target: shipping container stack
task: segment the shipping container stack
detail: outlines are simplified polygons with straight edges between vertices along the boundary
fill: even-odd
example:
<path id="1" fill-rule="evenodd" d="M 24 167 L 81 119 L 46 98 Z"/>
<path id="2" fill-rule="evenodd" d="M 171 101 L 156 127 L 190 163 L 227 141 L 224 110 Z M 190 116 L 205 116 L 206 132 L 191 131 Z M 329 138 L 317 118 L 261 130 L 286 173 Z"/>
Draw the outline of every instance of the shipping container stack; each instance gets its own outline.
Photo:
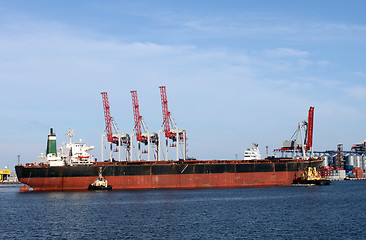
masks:
<path id="1" fill-rule="evenodd" d="M 330 166 L 325 166 L 318 170 L 319 175 L 323 178 L 328 178 L 330 176 L 330 172 L 334 170 L 334 168 Z"/>
<path id="2" fill-rule="evenodd" d="M 357 167 L 352 170 L 352 175 L 355 175 L 355 178 L 363 178 L 363 170 L 360 168 Z"/>

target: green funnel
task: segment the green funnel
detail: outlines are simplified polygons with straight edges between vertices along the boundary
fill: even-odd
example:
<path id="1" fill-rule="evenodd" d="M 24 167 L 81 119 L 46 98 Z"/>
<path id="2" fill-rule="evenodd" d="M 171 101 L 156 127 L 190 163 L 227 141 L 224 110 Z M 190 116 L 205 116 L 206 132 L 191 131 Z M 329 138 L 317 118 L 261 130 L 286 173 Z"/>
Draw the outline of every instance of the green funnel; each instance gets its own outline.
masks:
<path id="1" fill-rule="evenodd" d="M 53 132 L 53 128 L 50 129 L 50 134 L 48 135 L 47 148 L 46 155 L 52 153 L 54 153 L 56 157 L 57 156 L 56 141 L 56 136 Z"/>

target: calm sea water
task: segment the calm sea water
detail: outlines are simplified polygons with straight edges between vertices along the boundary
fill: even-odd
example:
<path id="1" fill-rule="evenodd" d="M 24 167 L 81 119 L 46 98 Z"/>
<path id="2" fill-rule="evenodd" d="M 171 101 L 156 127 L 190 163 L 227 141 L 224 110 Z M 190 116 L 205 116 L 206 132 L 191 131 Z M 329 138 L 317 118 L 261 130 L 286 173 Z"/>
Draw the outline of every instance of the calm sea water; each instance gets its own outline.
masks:
<path id="1" fill-rule="evenodd" d="M 0 239 L 366 239 L 366 181 L 333 182 L 330 186 L 299 186 L 256 188 L 224 189 L 124 191 L 96 192 L 71 192 L 23 193 L 19 192 L 19 185 L 0 185 Z"/>

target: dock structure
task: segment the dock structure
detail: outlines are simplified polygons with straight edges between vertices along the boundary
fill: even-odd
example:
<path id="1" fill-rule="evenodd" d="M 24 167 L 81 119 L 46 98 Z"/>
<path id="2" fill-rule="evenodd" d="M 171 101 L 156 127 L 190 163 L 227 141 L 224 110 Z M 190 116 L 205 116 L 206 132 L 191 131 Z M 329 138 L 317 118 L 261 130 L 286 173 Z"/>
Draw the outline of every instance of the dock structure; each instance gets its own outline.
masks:
<path id="1" fill-rule="evenodd" d="M 6 181 L 8 180 L 11 173 L 11 170 L 9 169 L 0 169 L 0 181 Z"/>

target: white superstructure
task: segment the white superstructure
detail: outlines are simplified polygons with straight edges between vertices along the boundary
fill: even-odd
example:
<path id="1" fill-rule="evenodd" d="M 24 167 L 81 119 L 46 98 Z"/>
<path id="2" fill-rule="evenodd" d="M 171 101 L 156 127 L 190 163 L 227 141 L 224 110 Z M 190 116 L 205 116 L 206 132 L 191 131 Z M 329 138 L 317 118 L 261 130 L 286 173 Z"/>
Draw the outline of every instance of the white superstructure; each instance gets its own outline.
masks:
<path id="1" fill-rule="evenodd" d="M 94 149 L 94 146 L 87 146 L 81 139 L 77 142 L 73 143 L 72 141 L 73 135 L 73 130 L 70 128 L 66 135 L 69 135 L 69 143 L 63 143 L 60 148 L 57 149 L 57 154 L 53 153 L 50 153 L 45 156 L 42 153 L 38 158 L 38 163 L 47 164 L 51 166 L 61 166 L 70 165 L 68 166 L 77 165 L 88 165 L 93 163 L 94 158 L 90 156 L 90 151 Z"/>
<path id="2" fill-rule="evenodd" d="M 245 152 L 244 150 L 244 160 L 250 160 L 261 159 L 261 156 L 259 148 L 257 143 L 252 143 L 252 144 L 251 148 L 246 150 Z"/>

